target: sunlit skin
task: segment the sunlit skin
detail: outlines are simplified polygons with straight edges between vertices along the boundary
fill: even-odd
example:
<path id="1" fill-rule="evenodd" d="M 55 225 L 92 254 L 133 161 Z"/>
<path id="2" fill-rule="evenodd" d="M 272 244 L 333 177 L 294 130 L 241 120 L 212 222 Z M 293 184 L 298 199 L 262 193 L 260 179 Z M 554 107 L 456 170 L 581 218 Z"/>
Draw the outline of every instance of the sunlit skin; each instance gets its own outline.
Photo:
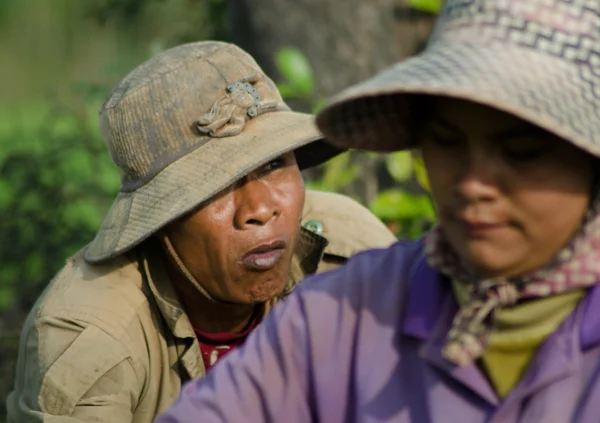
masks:
<path id="1" fill-rule="evenodd" d="M 190 214 L 168 226 L 165 232 L 186 268 L 202 286 L 218 303 L 209 301 L 171 265 L 171 272 L 177 289 L 194 326 L 201 330 L 219 332 L 227 331 L 234 332 L 242 329 L 248 321 L 256 306 L 280 294 L 287 283 L 293 253 L 298 240 L 305 195 L 302 177 L 293 153 L 289 153 L 255 170 Z"/>
<path id="2" fill-rule="evenodd" d="M 580 226 L 589 206 L 593 181 L 592 157 L 567 142 L 510 115 L 472 103 L 449 99 L 434 99 L 427 111 L 433 116 L 421 138 L 420 147 L 430 180 L 432 195 L 438 211 L 441 226 L 451 246 L 465 264 L 483 277 L 509 277 L 526 274 L 542 267 L 558 253 L 572 238 Z"/>

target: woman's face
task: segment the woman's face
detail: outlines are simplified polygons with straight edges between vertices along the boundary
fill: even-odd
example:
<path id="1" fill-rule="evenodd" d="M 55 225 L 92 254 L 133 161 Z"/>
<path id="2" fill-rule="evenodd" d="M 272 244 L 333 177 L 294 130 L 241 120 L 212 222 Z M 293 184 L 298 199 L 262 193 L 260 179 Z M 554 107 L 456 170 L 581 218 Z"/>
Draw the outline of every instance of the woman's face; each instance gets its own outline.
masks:
<path id="1" fill-rule="evenodd" d="M 463 101 L 448 99 L 435 99 L 429 111 L 433 115 L 421 139 L 421 149 L 430 180 L 432 194 L 437 207 L 441 226 L 450 244 L 465 264 L 485 277 L 514 276 L 538 269 L 554 257 L 573 237 L 588 209 L 593 180 L 592 157 L 559 138 L 514 117 L 486 107 Z"/>
<path id="2" fill-rule="evenodd" d="M 264 302 L 279 294 L 287 283 L 290 265 L 299 234 L 305 195 L 302 177 L 293 153 L 288 153 L 255 170 L 216 196 L 196 211 L 171 224 L 166 231 L 173 246 L 188 270 L 213 297 L 225 302 L 246 304 Z"/>

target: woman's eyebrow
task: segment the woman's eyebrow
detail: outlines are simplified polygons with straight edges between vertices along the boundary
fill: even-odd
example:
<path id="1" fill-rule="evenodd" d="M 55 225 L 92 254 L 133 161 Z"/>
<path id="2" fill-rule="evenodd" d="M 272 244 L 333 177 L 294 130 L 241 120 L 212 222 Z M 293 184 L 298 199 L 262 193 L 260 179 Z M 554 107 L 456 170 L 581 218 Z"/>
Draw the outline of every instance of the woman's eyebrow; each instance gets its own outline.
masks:
<path id="1" fill-rule="evenodd" d="M 449 132 L 455 133 L 457 135 L 462 136 L 466 136 L 465 132 L 460 129 L 460 127 L 452 123 L 441 116 L 433 114 L 426 122 L 426 127 L 429 128 L 436 127 L 440 127 Z"/>

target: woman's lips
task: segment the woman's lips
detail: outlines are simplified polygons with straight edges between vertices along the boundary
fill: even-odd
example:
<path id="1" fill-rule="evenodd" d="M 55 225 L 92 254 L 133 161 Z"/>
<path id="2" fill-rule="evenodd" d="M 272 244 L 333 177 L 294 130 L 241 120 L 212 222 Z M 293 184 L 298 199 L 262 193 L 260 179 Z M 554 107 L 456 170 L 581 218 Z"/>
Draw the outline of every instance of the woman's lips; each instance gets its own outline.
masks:
<path id="1" fill-rule="evenodd" d="M 474 221 L 462 220 L 461 222 L 463 226 L 469 234 L 476 235 L 483 235 L 491 232 L 496 230 L 504 228 L 506 225 L 503 223 L 492 223 L 488 222 Z"/>
<path id="2" fill-rule="evenodd" d="M 284 241 L 279 240 L 265 243 L 264 243 L 252 249 L 243 256 L 240 263 L 249 270 L 256 271 L 265 271 L 273 268 L 282 258 L 286 245 Z"/>

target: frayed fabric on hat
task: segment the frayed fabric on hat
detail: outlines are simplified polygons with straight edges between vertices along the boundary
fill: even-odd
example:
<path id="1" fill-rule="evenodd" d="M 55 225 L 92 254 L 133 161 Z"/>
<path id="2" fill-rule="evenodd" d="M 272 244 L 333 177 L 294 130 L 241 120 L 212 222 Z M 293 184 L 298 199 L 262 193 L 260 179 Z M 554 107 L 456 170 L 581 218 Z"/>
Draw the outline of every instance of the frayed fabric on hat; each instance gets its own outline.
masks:
<path id="1" fill-rule="evenodd" d="M 416 143 L 410 126 L 415 119 L 413 101 L 416 95 L 446 96 L 476 102 L 514 115 L 561 137 L 590 153 L 600 157 L 600 2 L 593 0 L 447 0 L 426 50 L 420 55 L 394 65 L 369 80 L 349 88 L 333 98 L 317 117 L 317 123 L 329 142 L 339 147 L 383 151 L 391 151 L 409 148 Z"/>

